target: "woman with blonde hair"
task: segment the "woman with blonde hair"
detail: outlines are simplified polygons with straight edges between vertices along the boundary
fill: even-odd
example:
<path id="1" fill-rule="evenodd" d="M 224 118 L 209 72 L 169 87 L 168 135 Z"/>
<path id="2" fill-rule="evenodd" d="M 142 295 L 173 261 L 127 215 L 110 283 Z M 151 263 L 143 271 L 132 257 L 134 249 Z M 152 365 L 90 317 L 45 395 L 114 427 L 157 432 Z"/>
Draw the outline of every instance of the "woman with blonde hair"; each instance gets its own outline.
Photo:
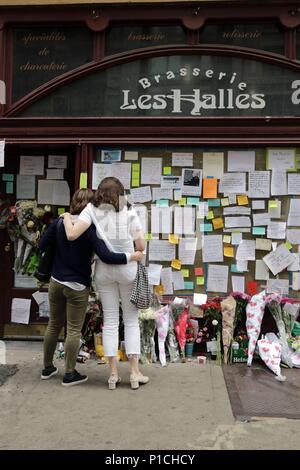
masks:
<path id="1" fill-rule="evenodd" d="M 140 341 L 140 334 L 137 308 L 129 301 L 137 270 L 137 264 L 133 262 L 125 266 L 108 266 L 98 259 L 95 270 L 95 279 L 97 290 L 100 294 L 104 315 L 103 338 L 104 351 L 109 360 L 110 374 L 108 381 L 109 389 L 115 389 L 120 379 L 118 375 L 116 358 L 118 349 L 119 311 L 119 301 L 121 300 L 123 315 L 126 353 L 129 359 L 131 368 L 130 382 L 132 389 L 138 389 L 140 383 L 147 383 L 149 378 L 142 375 L 139 369 Z M 68 214 L 64 214 L 64 222 L 67 236 L 69 240 L 74 240 L 87 230 L 90 225 L 94 222 L 98 237 L 103 239 L 109 248 L 116 252 L 133 252 L 135 243 L 136 250 L 143 251 L 145 247 L 144 236 L 141 223 L 136 212 L 127 202 L 123 185 L 117 178 L 109 177 L 102 180 L 96 191 L 94 199 L 81 213 L 77 222 L 73 225 Z"/>

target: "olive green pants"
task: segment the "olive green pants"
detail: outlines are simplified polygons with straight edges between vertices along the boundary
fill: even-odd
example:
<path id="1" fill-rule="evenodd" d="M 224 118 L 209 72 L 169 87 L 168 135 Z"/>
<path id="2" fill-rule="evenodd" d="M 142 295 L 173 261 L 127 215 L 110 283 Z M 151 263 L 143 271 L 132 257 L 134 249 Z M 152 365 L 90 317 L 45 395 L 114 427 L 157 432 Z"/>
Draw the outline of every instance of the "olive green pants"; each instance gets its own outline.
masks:
<path id="1" fill-rule="evenodd" d="M 85 317 L 88 302 L 89 288 L 79 291 L 74 290 L 55 281 L 51 280 L 49 286 L 49 292 L 50 316 L 44 340 L 44 366 L 49 368 L 53 363 L 53 358 L 60 332 L 67 319 L 67 334 L 64 347 L 65 353 L 65 372 L 69 373 L 74 371 L 80 343 L 81 331 Z"/>

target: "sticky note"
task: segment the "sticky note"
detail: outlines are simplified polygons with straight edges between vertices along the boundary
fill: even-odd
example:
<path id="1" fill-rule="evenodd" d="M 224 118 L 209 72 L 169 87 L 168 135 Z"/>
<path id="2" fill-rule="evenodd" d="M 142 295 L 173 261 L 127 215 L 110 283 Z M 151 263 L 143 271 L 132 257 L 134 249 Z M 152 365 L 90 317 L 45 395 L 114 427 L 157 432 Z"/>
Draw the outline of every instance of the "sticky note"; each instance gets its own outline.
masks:
<path id="1" fill-rule="evenodd" d="M 183 269 L 181 270 L 183 277 L 189 277 L 189 269 Z"/>
<path id="2" fill-rule="evenodd" d="M 139 186 L 140 176 L 140 164 L 138 163 L 132 163 L 132 168 L 131 185 L 132 187 L 136 187 Z"/>
<path id="3" fill-rule="evenodd" d="M 197 276 L 196 279 L 196 284 L 199 285 L 204 285 L 205 279 L 204 281 L 204 276 Z"/>
<path id="4" fill-rule="evenodd" d="M 238 205 L 248 205 L 249 201 L 248 200 L 248 196 L 246 195 L 238 195 L 237 198 Z"/>
<path id="5" fill-rule="evenodd" d="M 223 238 L 223 242 L 226 243 L 230 244 L 231 242 L 231 236 L 229 235 L 224 235 Z"/>
<path id="6" fill-rule="evenodd" d="M 169 239 L 169 243 L 174 244 L 179 244 L 179 236 L 174 234 L 169 234 L 168 241 Z"/>
<path id="7" fill-rule="evenodd" d="M 14 180 L 14 174 L 3 173 L 2 176 L 2 181 L 11 182 L 15 181 Z"/>
<path id="8" fill-rule="evenodd" d="M 62 208 L 58 208 L 58 214 L 59 216 L 65 212 L 65 208 L 61 207 Z"/>
<path id="9" fill-rule="evenodd" d="M 227 198 L 222 198 L 221 201 L 221 205 L 224 207 L 229 206 L 229 199 Z"/>
<path id="10" fill-rule="evenodd" d="M 172 171 L 172 168 L 169 166 L 167 166 L 163 168 L 163 175 L 171 175 Z"/>
<path id="11" fill-rule="evenodd" d="M 257 282 L 253 281 L 248 281 L 246 284 L 246 292 L 247 294 L 252 296 L 256 294 L 257 294 Z"/>
<path id="12" fill-rule="evenodd" d="M 237 265 L 235 264 L 231 264 L 231 273 L 238 273 L 239 272 L 237 268 Z"/>
<path id="13" fill-rule="evenodd" d="M 80 181 L 79 185 L 80 189 L 85 188 L 87 188 L 87 172 L 84 172 L 80 173 Z"/>
<path id="14" fill-rule="evenodd" d="M 217 188 L 218 180 L 215 178 L 204 178 L 203 181 L 203 198 L 207 199 L 211 198 L 212 199 L 217 197 Z"/>
<path id="15" fill-rule="evenodd" d="M 6 182 L 6 194 L 13 194 L 14 190 L 13 184 L 15 183 L 12 182 Z"/>
<path id="16" fill-rule="evenodd" d="M 180 270 L 181 268 L 181 261 L 177 259 L 173 259 L 171 263 L 171 267 L 175 269 Z"/>
<path id="17" fill-rule="evenodd" d="M 196 267 L 194 270 L 196 276 L 202 276 L 203 274 L 203 267 Z"/>
<path id="18" fill-rule="evenodd" d="M 268 204 L 268 207 L 271 208 L 277 208 L 278 206 L 278 201 L 276 200 L 270 200 Z"/>
<path id="19" fill-rule="evenodd" d="M 252 230 L 252 234 L 255 235 L 265 235 L 265 227 L 253 227 Z"/>
<path id="20" fill-rule="evenodd" d="M 288 240 L 285 244 L 285 245 L 288 250 L 292 249 L 292 245 Z"/>
<path id="21" fill-rule="evenodd" d="M 163 295 L 165 291 L 164 286 L 162 285 L 156 285 L 158 286 L 154 286 L 154 289 L 155 293 L 159 295 Z"/>
<path id="22" fill-rule="evenodd" d="M 187 201 L 187 198 L 181 198 L 178 200 L 178 204 L 181 206 L 182 206 L 186 205 Z"/>
<path id="23" fill-rule="evenodd" d="M 203 223 L 205 224 L 200 224 L 200 232 L 209 232 L 213 231 L 213 227 L 212 224 L 208 223 Z"/>
<path id="24" fill-rule="evenodd" d="M 210 220 L 214 218 L 214 213 L 211 209 L 210 212 L 209 210 L 206 216 L 206 219 L 209 220 Z"/>
<path id="25" fill-rule="evenodd" d="M 225 246 L 224 249 L 224 256 L 227 257 L 234 257 L 234 248 L 230 246 Z"/>
<path id="26" fill-rule="evenodd" d="M 187 205 L 193 205 L 198 206 L 200 201 L 199 202 L 199 198 L 197 197 L 187 197 Z"/>
<path id="27" fill-rule="evenodd" d="M 169 205 L 169 201 L 166 199 L 160 199 L 156 201 L 156 206 L 163 207 L 168 207 Z"/>
<path id="28" fill-rule="evenodd" d="M 220 229 L 224 227 L 223 218 L 221 217 L 217 218 L 215 218 L 212 220 L 213 226 L 215 230 Z"/>
<path id="29" fill-rule="evenodd" d="M 144 239 L 147 241 L 152 240 L 152 234 L 150 233 L 145 233 L 144 235 Z"/>
<path id="30" fill-rule="evenodd" d="M 220 207 L 220 199 L 208 199 L 208 206 L 211 207 Z"/>
<path id="31" fill-rule="evenodd" d="M 194 288 L 194 282 L 190 281 L 185 281 L 184 284 L 184 289 L 189 290 L 193 290 Z"/>

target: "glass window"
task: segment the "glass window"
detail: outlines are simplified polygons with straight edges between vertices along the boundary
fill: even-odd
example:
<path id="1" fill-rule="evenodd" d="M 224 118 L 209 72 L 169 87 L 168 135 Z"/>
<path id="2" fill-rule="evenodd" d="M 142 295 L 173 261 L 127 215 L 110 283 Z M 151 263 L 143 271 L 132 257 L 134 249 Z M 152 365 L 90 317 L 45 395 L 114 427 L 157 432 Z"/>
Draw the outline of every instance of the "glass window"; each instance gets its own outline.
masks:
<path id="1" fill-rule="evenodd" d="M 92 56 L 93 44 L 91 31 L 83 27 L 32 27 L 28 28 L 17 28 L 13 29 L 13 101 L 16 101 L 39 86 L 47 82 L 55 77 L 75 68 L 92 60 Z"/>
<path id="2" fill-rule="evenodd" d="M 167 26 L 163 25 L 151 26 L 144 25 L 138 26 L 134 25 L 130 26 L 126 25 L 114 25 L 108 31 L 106 37 L 106 44 L 105 51 L 106 55 L 114 54 L 134 49 L 171 44 L 179 44 L 186 43 L 186 35 L 183 27 L 176 25 L 171 25 Z"/>
<path id="3" fill-rule="evenodd" d="M 275 24 L 265 23 L 243 23 L 239 24 L 209 24 L 204 27 L 200 34 L 200 43 L 213 44 L 222 44 L 230 46 L 238 46 L 264 50 L 279 54 L 284 54 L 284 37 L 283 30 Z"/>

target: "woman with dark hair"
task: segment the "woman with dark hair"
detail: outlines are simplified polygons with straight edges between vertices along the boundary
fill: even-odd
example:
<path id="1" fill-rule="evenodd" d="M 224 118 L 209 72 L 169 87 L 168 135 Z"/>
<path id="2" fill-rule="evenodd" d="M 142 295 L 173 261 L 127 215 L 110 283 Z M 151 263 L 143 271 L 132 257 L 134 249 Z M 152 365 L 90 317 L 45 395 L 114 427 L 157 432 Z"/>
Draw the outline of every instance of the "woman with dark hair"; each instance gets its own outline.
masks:
<path id="1" fill-rule="evenodd" d="M 66 235 L 64 225 L 59 218 L 52 222 L 40 241 L 40 248 L 43 253 L 48 244 L 52 243 L 55 247 L 55 255 L 49 289 L 50 316 L 44 340 L 44 367 L 41 378 L 48 379 L 52 376 L 57 374 L 58 370 L 53 364 L 53 358 L 59 334 L 67 318 L 67 334 L 65 344 L 65 374 L 61 385 L 69 386 L 78 384 L 87 381 L 88 377 L 80 374 L 74 369 L 79 348 L 80 336 L 88 302 L 89 289 L 91 282 L 91 266 L 92 256 L 95 251 L 103 264 L 107 263 L 116 264 L 125 264 L 129 261 L 142 259 L 142 253 L 138 252 L 116 253 L 110 251 L 102 240 L 97 237 L 94 224 L 74 242 L 68 242 Z M 93 192 L 88 189 L 80 189 L 75 192 L 70 205 L 72 222 L 75 222 L 79 214 L 93 198 Z"/>
<path id="2" fill-rule="evenodd" d="M 109 389 L 115 389 L 117 384 L 120 380 L 118 375 L 116 358 L 118 347 L 119 311 L 119 302 L 121 298 L 125 337 L 125 349 L 130 362 L 131 370 L 130 380 L 132 389 L 138 389 L 140 383 L 146 383 L 150 380 L 139 371 L 140 337 L 137 308 L 130 301 L 130 296 L 133 286 L 137 270 L 137 263 L 131 263 L 126 266 L 105 266 L 102 261 L 98 259 L 95 270 L 95 279 L 97 290 L 100 294 L 104 315 L 103 340 L 104 351 L 109 360 L 110 370 L 110 376 L 108 381 Z M 93 222 L 96 227 L 97 235 L 104 240 L 108 247 L 117 252 L 125 251 L 132 253 L 134 249 L 134 243 L 137 250 L 141 251 L 145 249 L 144 236 L 141 223 L 136 212 L 127 202 L 123 185 L 119 180 L 113 177 L 109 177 L 102 180 L 95 194 L 94 201 L 88 205 L 80 215 L 78 221 L 73 226 L 68 214 L 64 214 L 64 222 L 67 236 L 69 240 L 74 240 L 83 233 Z"/>

